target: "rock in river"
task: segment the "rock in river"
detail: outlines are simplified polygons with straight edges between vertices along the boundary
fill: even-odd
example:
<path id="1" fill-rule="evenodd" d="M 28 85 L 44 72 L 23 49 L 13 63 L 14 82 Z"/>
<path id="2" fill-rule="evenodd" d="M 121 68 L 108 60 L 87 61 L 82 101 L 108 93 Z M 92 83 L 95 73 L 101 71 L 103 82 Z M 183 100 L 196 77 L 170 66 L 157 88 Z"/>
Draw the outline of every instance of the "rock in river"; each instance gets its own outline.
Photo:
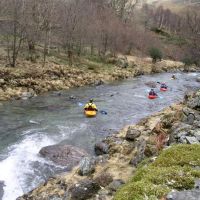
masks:
<path id="1" fill-rule="evenodd" d="M 156 88 L 157 86 L 156 82 L 152 81 L 148 81 L 150 82 L 146 82 L 145 85 L 149 86 L 151 88 Z"/>
<path id="2" fill-rule="evenodd" d="M 44 147 L 42 148 L 39 153 L 44 157 L 49 159 L 55 163 L 59 165 L 65 166 L 69 168 L 69 170 L 80 162 L 83 157 L 87 155 L 87 153 L 83 150 L 73 146 L 69 145 L 63 145 L 57 144 L 59 145 L 55 145 Z"/>

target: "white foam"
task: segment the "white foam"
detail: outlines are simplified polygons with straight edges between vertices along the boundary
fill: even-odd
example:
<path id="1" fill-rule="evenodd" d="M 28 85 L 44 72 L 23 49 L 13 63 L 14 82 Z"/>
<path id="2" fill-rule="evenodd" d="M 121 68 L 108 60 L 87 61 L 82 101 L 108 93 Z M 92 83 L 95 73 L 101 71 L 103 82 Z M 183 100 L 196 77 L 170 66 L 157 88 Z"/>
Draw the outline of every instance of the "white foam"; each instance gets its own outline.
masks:
<path id="1" fill-rule="evenodd" d="M 29 190 L 34 189 L 32 188 L 28 188 L 25 184 L 25 182 L 26 174 L 30 174 L 30 173 L 34 174 L 33 170 L 30 164 L 35 161 L 46 162 L 46 161 L 38 156 L 38 153 L 41 148 L 45 146 L 55 144 L 55 141 L 52 140 L 45 135 L 45 133 L 41 134 L 37 133 L 37 134 L 25 136 L 25 138 L 18 144 L 11 146 L 11 151 L 9 152 L 9 156 L 4 160 L 0 162 L 0 180 L 4 181 L 5 186 L 4 189 L 4 193 L 3 200 L 15 200 L 18 196 L 22 195 Z M 32 185 L 32 187 L 36 187 L 36 185 Z M 24 190 L 26 187 L 26 191 Z"/>
<path id="2" fill-rule="evenodd" d="M 146 96 L 138 95 L 134 95 L 134 97 L 137 97 L 146 99 L 147 97 Z"/>
<path id="3" fill-rule="evenodd" d="M 75 127 L 71 128 L 73 125 L 70 124 L 70 125 L 69 127 L 69 124 L 68 124 L 64 126 L 60 125 L 57 125 L 57 127 L 59 130 L 60 135 L 64 138 L 61 139 L 66 139 L 71 137 L 73 134 L 79 130 L 87 129 L 87 124 L 83 123 L 82 123 L 80 124 L 78 125 L 80 126 L 73 126 Z M 68 123 L 70 122 L 66 122 Z"/>
<path id="4" fill-rule="evenodd" d="M 199 74 L 197 73 L 193 72 L 195 73 L 188 73 L 189 76 L 197 76 Z"/>

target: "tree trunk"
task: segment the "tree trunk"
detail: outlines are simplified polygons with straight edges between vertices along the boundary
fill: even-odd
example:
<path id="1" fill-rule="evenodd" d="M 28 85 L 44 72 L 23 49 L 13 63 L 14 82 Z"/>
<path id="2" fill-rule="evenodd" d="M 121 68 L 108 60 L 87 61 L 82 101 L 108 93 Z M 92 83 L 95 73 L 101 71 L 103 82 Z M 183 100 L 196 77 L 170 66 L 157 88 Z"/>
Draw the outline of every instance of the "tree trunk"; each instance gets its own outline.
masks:
<path id="1" fill-rule="evenodd" d="M 36 61 L 35 54 L 35 45 L 33 41 L 28 41 L 28 48 L 29 54 L 29 58 L 31 62 L 35 62 Z"/>
<path id="2" fill-rule="evenodd" d="M 45 35 L 45 39 L 43 53 L 43 68 L 45 66 L 46 62 L 46 56 L 48 52 L 47 53 L 47 49 L 48 35 L 48 30 L 46 30 Z"/>
<path id="3" fill-rule="evenodd" d="M 93 55 L 94 55 L 94 46 L 95 45 L 91 44 L 90 49 L 90 54 Z"/>

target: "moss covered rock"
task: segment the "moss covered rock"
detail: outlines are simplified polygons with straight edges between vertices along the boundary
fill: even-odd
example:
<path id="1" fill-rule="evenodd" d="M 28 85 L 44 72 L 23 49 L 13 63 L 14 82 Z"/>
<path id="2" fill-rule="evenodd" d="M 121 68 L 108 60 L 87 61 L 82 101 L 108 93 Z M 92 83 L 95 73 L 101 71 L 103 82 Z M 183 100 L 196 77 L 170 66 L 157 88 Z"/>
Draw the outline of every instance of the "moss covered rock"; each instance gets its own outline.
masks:
<path id="1" fill-rule="evenodd" d="M 114 200 L 144 200 L 142 199 L 156 200 L 160 199 L 173 189 L 179 190 L 190 189 L 194 188 L 195 179 L 200 177 L 200 171 L 194 167 L 200 166 L 200 145 L 197 144 L 193 145 L 186 145 L 175 145 L 168 149 L 163 151 L 156 160 L 155 162 L 145 165 L 139 167 L 134 176 L 131 180 L 116 193 Z"/>

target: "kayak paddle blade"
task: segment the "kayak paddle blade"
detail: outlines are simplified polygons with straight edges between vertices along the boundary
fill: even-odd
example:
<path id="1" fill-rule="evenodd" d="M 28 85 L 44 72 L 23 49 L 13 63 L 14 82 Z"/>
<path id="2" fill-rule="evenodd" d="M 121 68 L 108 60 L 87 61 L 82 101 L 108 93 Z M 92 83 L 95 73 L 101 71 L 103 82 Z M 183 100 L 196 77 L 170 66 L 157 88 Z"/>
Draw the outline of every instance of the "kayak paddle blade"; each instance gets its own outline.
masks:
<path id="1" fill-rule="evenodd" d="M 78 101 L 78 106 L 82 107 L 83 105 L 83 103 L 79 102 Z"/>

